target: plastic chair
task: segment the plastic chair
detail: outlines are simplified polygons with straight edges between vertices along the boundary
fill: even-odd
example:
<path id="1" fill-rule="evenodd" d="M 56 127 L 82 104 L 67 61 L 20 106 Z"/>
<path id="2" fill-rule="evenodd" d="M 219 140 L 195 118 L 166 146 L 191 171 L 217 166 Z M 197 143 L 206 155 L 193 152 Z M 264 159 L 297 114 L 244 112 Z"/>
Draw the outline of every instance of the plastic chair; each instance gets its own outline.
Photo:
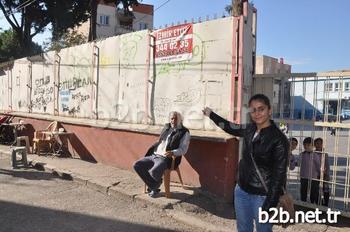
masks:
<path id="1" fill-rule="evenodd" d="M 58 122 L 57 121 L 53 121 L 55 122 L 50 123 L 48 127 L 44 130 L 35 131 L 34 133 L 33 144 L 33 153 L 38 153 L 36 154 L 40 155 L 40 152 L 44 146 L 49 149 L 51 149 L 52 146 L 54 141 L 54 137 L 51 133 L 55 131 L 57 131 Z"/>
<path id="2" fill-rule="evenodd" d="M 175 161 L 176 157 L 173 156 L 172 159 L 172 164 L 171 169 L 169 169 L 165 170 L 163 178 L 163 181 L 165 190 L 165 194 L 166 198 L 170 198 L 171 197 L 170 188 L 171 171 L 176 171 L 178 175 L 182 188 L 184 188 L 184 187 L 179 166 L 175 168 Z"/>

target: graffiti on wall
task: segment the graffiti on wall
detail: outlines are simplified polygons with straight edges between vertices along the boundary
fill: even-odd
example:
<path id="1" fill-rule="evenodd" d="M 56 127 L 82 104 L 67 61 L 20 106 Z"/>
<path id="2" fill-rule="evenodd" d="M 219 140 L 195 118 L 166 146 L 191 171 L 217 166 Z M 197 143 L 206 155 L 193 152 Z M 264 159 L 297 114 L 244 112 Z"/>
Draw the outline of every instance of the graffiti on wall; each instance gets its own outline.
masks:
<path id="1" fill-rule="evenodd" d="M 185 110 L 192 107 L 196 105 L 201 102 L 202 93 L 201 89 L 197 87 L 189 87 L 188 89 L 179 93 L 172 97 L 161 97 L 155 98 L 154 109 L 154 113 L 155 117 L 161 120 L 167 120 L 169 115 L 169 113 L 172 109 L 177 108 L 181 108 Z"/>
<path id="2" fill-rule="evenodd" d="M 154 112 L 156 118 L 164 119 L 165 120 L 168 118 L 170 110 L 171 110 L 172 101 L 170 98 L 162 97 L 157 97 L 159 98 L 155 98 L 155 100 L 153 108 Z"/>
<path id="3" fill-rule="evenodd" d="M 86 102 L 90 99 L 91 87 L 93 85 L 92 74 L 92 60 L 83 53 L 87 53 L 91 50 L 90 49 L 85 49 L 78 52 L 74 52 L 66 54 L 69 58 L 67 58 L 67 63 L 62 65 L 61 74 L 60 72 L 61 78 L 59 84 L 59 99 L 60 111 L 70 116 L 77 116 L 81 113 L 86 113 L 86 111 L 91 109 L 87 107 Z"/>
<path id="4" fill-rule="evenodd" d="M 47 75 L 47 76 L 34 80 L 33 97 L 31 103 L 32 108 L 46 112 L 48 104 L 53 101 L 53 95 L 54 91 L 53 84 L 51 84 L 50 76 Z"/>
<path id="5" fill-rule="evenodd" d="M 71 106 L 71 103 L 73 99 L 73 94 L 69 91 L 71 90 L 62 90 L 64 91 L 60 91 L 60 100 L 62 112 L 67 112 L 69 115 L 74 116 L 78 113 L 80 113 L 80 105 L 75 106 Z"/>
<path id="6" fill-rule="evenodd" d="M 75 94 L 72 94 L 72 100 L 79 101 L 77 102 L 82 103 L 89 99 L 90 99 L 90 95 L 88 94 L 83 94 L 80 92 L 79 92 Z"/>
<path id="7" fill-rule="evenodd" d="M 143 40 L 142 36 L 138 34 L 131 34 L 129 35 L 124 37 L 121 41 L 121 51 L 120 49 L 121 57 L 120 56 L 121 63 L 121 67 L 127 69 L 136 69 L 138 68 L 134 61 L 138 51 L 138 43 Z"/>
<path id="8" fill-rule="evenodd" d="M 79 78 L 74 77 L 71 79 L 60 82 L 59 86 L 60 90 L 74 90 L 91 85 L 92 83 L 91 78 L 89 77 L 83 78 L 77 77 Z"/>
<path id="9" fill-rule="evenodd" d="M 80 112 L 81 108 L 81 104 L 85 103 L 90 97 L 91 99 L 90 94 L 84 93 L 84 87 L 88 86 L 92 84 L 90 79 L 83 79 L 73 78 L 73 79 L 62 82 L 61 86 L 61 90 L 59 92 L 62 112 L 66 112 L 70 115 L 75 115 Z"/>
<path id="10" fill-rule="evenodd" d="M 99 65 L 101 66 L 116 65 L 116 63 L 117 63 L 115 58 L 113 56 L 109 56 L 104 54 L 101 54 L 99 58 Z"/>
<path id="11" fill-rule="evenodd" d="M 200 101 L 201 97 L 201 90 L 197 88 L 190 88 L 187 90 L 182 92 L 177 95 L 173 102 L 174 102 L 175 105 L 182 105 L 191 106 L 196 104 Z"/>

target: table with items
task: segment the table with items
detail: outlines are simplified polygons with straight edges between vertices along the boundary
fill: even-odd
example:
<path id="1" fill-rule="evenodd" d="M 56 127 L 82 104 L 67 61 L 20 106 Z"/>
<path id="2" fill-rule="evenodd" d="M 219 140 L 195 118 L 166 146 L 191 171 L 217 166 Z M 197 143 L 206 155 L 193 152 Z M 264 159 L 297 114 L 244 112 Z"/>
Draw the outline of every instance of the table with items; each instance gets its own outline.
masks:
<path id="1" fill-rule="evenodd" d="M 69 149 L 69 145 L 71 137 L 74 133 L 70 132 L 62 131 L 55 131 L 51 132 L 47 131 L 42 133 L 52 136 L 53 140 L 51 147 L 51 151 L 54 155 L 63 156 L 70 156 Z"/>

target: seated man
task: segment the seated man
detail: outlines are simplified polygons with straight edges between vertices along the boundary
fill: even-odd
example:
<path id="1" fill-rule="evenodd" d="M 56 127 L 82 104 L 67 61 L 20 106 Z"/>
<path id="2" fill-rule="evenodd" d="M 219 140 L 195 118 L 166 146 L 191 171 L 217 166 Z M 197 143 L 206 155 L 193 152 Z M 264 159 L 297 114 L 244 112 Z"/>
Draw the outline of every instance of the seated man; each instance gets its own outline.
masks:
<path id="1" fill-rule="evenodd" d="M 183 155 L 187 152 L 190 140 L 190 134 L 188 129 L 182 125 L 182 119 L 180 113 L 176 112 L 171 112 L 170 117 L 170 123 L 165 124 L 165 126 L 162 131 L 160 135 L 159 141 L 152 146 L 148 151 L 144 158 L 140 159 L 134 163 L 134 168 L 137 173 L 145 183 L 148 187 L 149 196 L 154 197 L 160 192 L 159 188 L 162 182 L 162 176 L 165 170 L 171 167 L 172 156 L 179 157 Z"/>

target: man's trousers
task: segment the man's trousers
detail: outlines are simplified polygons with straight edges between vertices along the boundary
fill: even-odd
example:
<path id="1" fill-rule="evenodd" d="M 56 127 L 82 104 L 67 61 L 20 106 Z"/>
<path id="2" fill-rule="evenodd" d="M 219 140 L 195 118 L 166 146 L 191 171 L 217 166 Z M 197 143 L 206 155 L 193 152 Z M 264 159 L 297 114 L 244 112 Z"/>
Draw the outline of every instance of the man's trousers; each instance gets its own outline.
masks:
<path id="1" fill-rule="evenodd" d="M 167 168 L 167 161 L 165 157 L 158 155 L 153 154 L 149 156 L 147 156 L 136 161 L 133 165 L 134 169 L 141 178 L 149 188 L 149 189 L 154 190 L 158 189 L 162 182 L 162 177 L 164 172 Z"/>

